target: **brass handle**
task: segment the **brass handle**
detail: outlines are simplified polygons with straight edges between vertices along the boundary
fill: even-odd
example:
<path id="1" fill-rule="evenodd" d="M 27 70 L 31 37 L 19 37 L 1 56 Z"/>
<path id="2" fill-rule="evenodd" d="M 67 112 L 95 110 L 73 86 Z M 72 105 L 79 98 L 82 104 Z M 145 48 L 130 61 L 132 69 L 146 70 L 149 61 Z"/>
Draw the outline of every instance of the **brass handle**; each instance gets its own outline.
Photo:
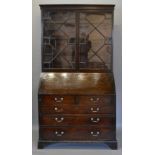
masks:
<path id="1" fill-rule="evenodd" d="M 63 110 L 63 108 L 54 107 L 56 108 L 53 109 L 57 112 L 62 112 Z"/>
<path id="2" fill-rule="evenodd" d="M 92 130 L 91 132 L 91 135 L 94 136 L 98 136 L 100 133 L 98 130 L 95 134 Z"/>
<path id="3" fill-rule="evenodd" d="M 99 107 L 98 109 L 97 107 L 95 111 L 94 108 L 91 108 L 91 111 L 95 113 L 99 111 Z"/>
<path id="4" fill-rule="evenodd" d="M 58 119 L 56 116 L 55 121 L 60 122 L 61 122 L 65 119 L 63 117 L 59 118 Z"/>
<path id="5" fill-rule="evenodd" d="M 93 102 L 95 102 L 99 101 L 99 100 L 98 96 L 97 98 L 92 97 L 89 99 Z"/>
<path id="6" fill-rule="evenodd" d="M 95 123 L 99 122 L 100 120 L 100 118 L 94 118 L 96 119 L 92 118 L 91 117 L 91 121 Z"/>
<path id="7" fill-rule="evenodd" d="M 64 131 L 58 132 L 59 131 L 55 131 L 55 135 L 58 136 L 63 136 L 64 135 Z"/>
<path id="8" fill-rule="evenodd" d="M 61 102 L 65 99 L 63 97 L 59 98 L 55 97 L 54 99 L 55 101 L 60 103 Z"/>

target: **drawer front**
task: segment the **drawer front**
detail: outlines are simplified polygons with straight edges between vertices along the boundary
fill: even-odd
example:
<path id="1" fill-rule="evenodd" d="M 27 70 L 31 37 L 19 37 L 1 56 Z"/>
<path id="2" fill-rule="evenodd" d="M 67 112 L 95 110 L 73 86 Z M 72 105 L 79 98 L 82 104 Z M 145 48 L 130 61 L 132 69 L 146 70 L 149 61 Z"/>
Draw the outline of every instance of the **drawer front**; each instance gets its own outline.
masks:
<path id="1" fill-rule="evenodd" d="M 105 117 L 98 115 L 79 115 L 81 116 L 77 115 L 72 116 L 70 115 L 71 116 L 61 115 L 41 115 L 39 118 L 40 125 L 45 126 L 49 125 L 50 127 L 50 125 L 55 126 L 59 126 L 59 125 L 63 126 L 76 125 L 98 125 L 107 126 L 105 127 L 110 126 L 114 126 L 115 124 L 115 118 L 113 117 L 107 116 L 103 116 Z"/>
<path id="2" fill-rule="evenodd" d="M 110 128 L 92 127 L 80 127 L 72 128 L 74 127 L 69 128 L 65 127 L 55 127 L 49 128 L 43 127 L 41 128 L 40 129 L 40 140 L 48 140 L 57 141 L 61 140 L 65 141 L 70 140 L 80 140 L 78 141 L 85 140 L 93 140 L 91 141 L 100 140 L 111 140 L 115 139 L 115 132 L 114 128 Z"/>
<path id="3" fill-rule="evenodd" d="M 65 105 L 65 104 L 69 105 L 73 105 L 77 104 L 81 106 L 98 105 L 113 105 L 115 102 L 115 95 L 96 96 L 64 96 L 66 95 L 62 96 L 56 95 L 55 96 L 49 95 L 43 95 L 39 97 L 40 103 L 41 106 L 45 106 L 60 105 Z"/>
<path id="4" fill-rule="evenodd" d="M 115 96 L 113 95 L 107 95 L 103 96 L 79 96 L 79 104 L 82 105 L 111 105 L 115 104 Z"/>
<path id="5" fill-rule="evenodd" d="M 56 95 L 58 96 L 54 95 L 56 96 L 48 95 L 43 95 L 39 97 L 41 107 L 42 106 L 48 106 L 55 105 L 70 104 L 74 104 L 75 100 L 75 97 L 73 96 L 62 96 Z"/>
<path id="6" fill-rule="evenodd" d="M 82 106 L 70 105 L 66 105 L 60 106 L 62 105 L 57 105 L 55 106 L 50 106 L 48 107 L 44 106 L 40 106 L 40 113 L 45 114 L 113 114 L 115 111 L 115 107 L 113 106 L 105 106 L 101 105 L 97 106 L 98 105 L 90 106 Z"/>

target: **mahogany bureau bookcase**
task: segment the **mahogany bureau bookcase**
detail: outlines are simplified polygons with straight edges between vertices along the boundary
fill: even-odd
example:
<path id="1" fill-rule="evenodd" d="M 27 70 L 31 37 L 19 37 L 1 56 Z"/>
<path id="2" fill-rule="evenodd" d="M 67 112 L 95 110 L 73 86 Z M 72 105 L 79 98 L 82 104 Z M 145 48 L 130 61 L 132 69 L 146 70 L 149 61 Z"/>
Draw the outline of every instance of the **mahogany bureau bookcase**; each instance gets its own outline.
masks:
<path id="1" fill-rule="evenodd" d="M 42 70 L 38 92 L 39 129 L 39 135 L 38 148 L 43 148 L 47 145 L 54 143 L 66 142 L 73 142 L 80 143 L 78 142 L 91 143 L 105 143 L 112 149 L 117 149 L 116 132 L 116 96 L 112 65 L 113 57 L 112 59 L 113 52 L 112 41 L 113 17 L 114 5 L 40 5 L 41 11 L 42 35 Z"/>

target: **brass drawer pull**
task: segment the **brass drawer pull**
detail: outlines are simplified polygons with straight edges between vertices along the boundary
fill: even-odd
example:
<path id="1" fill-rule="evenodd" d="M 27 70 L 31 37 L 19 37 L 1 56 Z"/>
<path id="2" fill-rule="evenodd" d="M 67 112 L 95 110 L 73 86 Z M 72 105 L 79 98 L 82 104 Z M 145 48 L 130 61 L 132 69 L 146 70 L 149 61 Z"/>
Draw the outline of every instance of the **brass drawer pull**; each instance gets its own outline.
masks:
<path id="1" fill-rule="evenodd" d="M 94 136 L 98 136 L 100 133 L 98 130 L 95 134 L 92 130 L 91 132 L 91 135 Z"/>
<path id="2" fill-rule="evenodd" d="M 94 118 L 96 119 L 92 118 L 91 117 L 91 121 L 95 123 L 99 122 L 100 120 L 100 118 Z"/>
<path id="3" fill-rule="evenodd" d="M 59 131 L 55 131 L 55 135 L 58 136 L 63 136 L 64 135 L 64 131 L 58 132 Z"/>
<path id="4" fill-rule="evenodd" d="M 91 108 L 91 111 L 95 113 L 99 111 L 99 107 L 98 109 L 97 107 L 95 111 L 94 108 Z"/>
<path id="5" fill-rule="evenodd" d="M 56 116 L 55 121 L 60 122 L 61 122 L 65 119 L 63 117 L 59 118 L 58 119 Z"/>
<path id="6" fill-rule="evenodd" d="M 56 108 L 53 109 L 57 112 L 62 112 L 63 110 L 63 108 L 54 107 Z"/>
<path id="7" fill-rule="evenodd" d="M 93 102 L 95 102 L 99 101 L 99 100 L 98 96 L 97 98 L 92 97 L 89 99 Z"/>
<path id="8" fill-rule="evenodd" d="M 65 99 L 63 97 L 59 98 L 55 97 L 54 99 L 55 101 L 60 103 L 61 102 Z"/>

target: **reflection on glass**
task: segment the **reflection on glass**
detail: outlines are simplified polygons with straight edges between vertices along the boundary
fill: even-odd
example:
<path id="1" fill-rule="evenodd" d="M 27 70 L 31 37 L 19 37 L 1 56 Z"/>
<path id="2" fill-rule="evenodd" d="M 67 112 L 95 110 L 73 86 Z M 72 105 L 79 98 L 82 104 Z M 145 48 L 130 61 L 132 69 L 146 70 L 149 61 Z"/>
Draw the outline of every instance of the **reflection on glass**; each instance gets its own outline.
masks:
<path id="1" fill-rule="evenodd" d="M 75 20 L 75 13 L 69 12 L 70 11 L 57 12 L 45 11 L 43 14 L 43 21 L 44 25 L 43 30 L 43 67 L 44 69 L 59 68 L 74 68 L 75 64 L 76 63 L 73 63 L 72 53 L 73 47 L 75 52 L 75 44 L 70 44 L 69 40 L 71 39 L 69 38 L 75 38 L 76 31 Z"/>
<path id="2" fill-rule="evenodd" d="M 112 14 L 108 13 L 101 14 L 81 13 L 80 16 L 80 62 L 80 68 L 97 69 L 99 68 L 104 69 L 111 69 L 111 65 L 110 67 L 111 61 L 112 50 L 111 46 L 112 30 Z"/>
<path id="3" fill-rule="evenodd" d="M 42 17 L 43 23 L 43 55 L 42 59 L 43 65 L 43 69 L 75 69 L 78 65 L 80 69 L 100 69 L 109 70 L 113 67 L 111 65 L 112 63 L 112 13 L 104 13 L 100 14 L 94 13 L 80 13 L 79 25 L 77 29 L 76 22 L 75 13 L 70 11 L 54 12 L 47 10 L 43 12 L 43 19 Z M 79 40 L 78 44 L 79 48 L 78 47 L 79 51 L 76 51 L 77 47 L 77 40 L 76 39 L 77 35 L 76 31 L 79 27 L 79 32 L 78 36 Z M 76 60 L 78 60 L 79 65 L 76 64 Z M 75 57 L 79 54 L 79 58 Z"/>

